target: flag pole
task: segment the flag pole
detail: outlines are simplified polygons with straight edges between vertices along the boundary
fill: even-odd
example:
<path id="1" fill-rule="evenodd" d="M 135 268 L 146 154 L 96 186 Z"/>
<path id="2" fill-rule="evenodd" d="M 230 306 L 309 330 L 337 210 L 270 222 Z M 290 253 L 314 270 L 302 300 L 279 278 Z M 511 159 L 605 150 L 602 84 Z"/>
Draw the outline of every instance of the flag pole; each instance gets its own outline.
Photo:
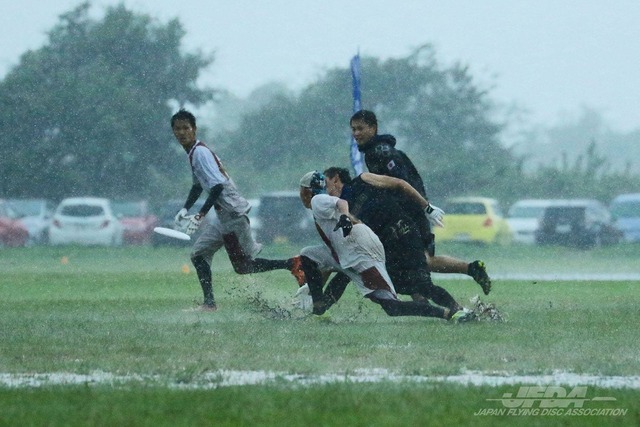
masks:
<path id="1" fill-rule="evenodd" d="M 353 98 L 353 113 L 362 110 L 361 101 L 361 93 L 360 86 L 361 82 L 360 71 L 360 57 L 359 52 L 351 59 L 350 65 L 352 78 Z M 362 155 L 358 149 L 357 143 L 353 137 L 351 137 L 350 152 L 350 157 L 355 176 L 359 175 L 364 171 Z"/>

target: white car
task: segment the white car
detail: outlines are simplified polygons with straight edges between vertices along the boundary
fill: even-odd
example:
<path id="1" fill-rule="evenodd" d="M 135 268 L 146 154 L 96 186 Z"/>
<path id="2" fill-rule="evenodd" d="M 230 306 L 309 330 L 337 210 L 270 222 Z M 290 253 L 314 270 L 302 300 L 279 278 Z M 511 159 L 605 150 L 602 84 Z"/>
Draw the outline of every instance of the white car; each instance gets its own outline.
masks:
<path id="1" fill-rule="evenodd" d="M 524 244 L 535 244 L 535 234 L 539 227 L 539 223 L 545 208 L 553 205 L 559 201 L 551 199 L 525 199 L 516 202 L 509 208 L 507 220 L 513 235 L 513 242 Z"/>
<path id="2" fill-rule="evenodd" d="M 73 244 L 115 246 L 122 246 L 123 236 L 123 227 L 112 211 L 109 199 L 91 197 L 65 198 L 58 206 L 53 216 L 49 230 L 49 244 L 54 245 Z"/>

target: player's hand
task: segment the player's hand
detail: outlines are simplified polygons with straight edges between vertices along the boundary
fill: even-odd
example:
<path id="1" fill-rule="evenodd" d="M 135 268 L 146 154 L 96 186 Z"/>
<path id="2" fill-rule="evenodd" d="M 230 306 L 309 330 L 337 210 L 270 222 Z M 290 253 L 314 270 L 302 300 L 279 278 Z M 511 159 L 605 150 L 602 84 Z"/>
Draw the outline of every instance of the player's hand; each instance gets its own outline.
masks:
<path id="1" fill-rule="evenodd" d="M 342 214 L 339 219 L 333 231 L 337 231 L 340 227 L 341 228 L 343 233 L 343 237 L 347 237 L 350 233 L 353 227 L 353 225 L 351 221 L 347 215 L 346 214 Z"/>
<path id="2" fill-rule="evenodd" d="M 425 209 L 425 213 L 428 219 L 432 226 L 444 227 L 443 219 L 445 212 L 441 209 L 431 204 L 429 204 Z"/>
<path id="3" fill-rule="evenodd" d="M 299 288 L 292 302 L 294 306 L 295 306 L 306 312 L 312 312 L 313 304 L 313 300 L 311 296 L 308 284 L 305 284 Z"/>
<path id="4" fill-rule="evenodd" d="M 188 215 L 188 212 L 186 208 L 182 208 L 176 215 L 174 219 L 174 222 L 177 227 L 182 227 L 184 222 L 189 219 L 187 213 Z"/>
<path id="5" fill-rule="evenodd" d="M 199 214 L 190 217 L 189 220 L 185 233 L 189 235 L 193 235 L 198 229 L 200 226 L 202 222 L 202 216 Z"/>

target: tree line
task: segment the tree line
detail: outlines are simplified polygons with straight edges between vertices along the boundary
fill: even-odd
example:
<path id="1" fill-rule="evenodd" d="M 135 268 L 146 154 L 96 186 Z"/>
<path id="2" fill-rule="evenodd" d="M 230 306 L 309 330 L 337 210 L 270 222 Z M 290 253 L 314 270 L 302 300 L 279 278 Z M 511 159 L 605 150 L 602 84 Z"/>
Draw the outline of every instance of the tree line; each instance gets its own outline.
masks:
<path id="1" fill-rule="evenodd" d="M 168 119 L 180 105 L 196 109 L 216 99 L 224 91 L 197 87 L 199 73 L 216 64 L 212 55 L 184 52 L 181 47 L 185 31 L 178 19 L 159 24 L 146 15 L 134 13 L 122 5 L 107 8 L 102 19 L 89 18 L 90 3 L 84 3 L 60 17 L 43 48 L 25 53 L 18 64 L 0 83 L 0 104 L 4 113 L 0 119 L 0 197 L 46 197 L 54 199 L 77 195 L 156 200 L 183 196 L 191 178 L 185 156 L 171 134 Z M 430 198 L 437 200 L 456 195 L 486 195 L 508 203 L 523 197 L 594 197 L 606 202 L 616 194 L 640 189 L 640 177 L 630 172 L 610 172 L 594 144 L 574 163 L 542 167 L 533 172 L 523 171 L 523 160 L 502 144 L 500 138 L 506 124 L 498 121 L 490 90 L 477 85 L 466 65 L 442 66 L 433 47 L 426 43 L 404 58 L 382 60 L 372 57 L 361 58 L 363 105 L 378 114 L 380 132 L 393 134 L 424 176 Z M 199 123 L 200 136 L 216 148 L 243 193 L 253 197 L 270 190 L 297 189 L 297 179 L 307 170 L 349 165 L 350 121 L 352 110 L 350 70 L 346 67 L 329 70 L 298 93 L 275 89 L 259 107 L 246 111 L 235 128 L 212 133 L 201 119 Z"/>

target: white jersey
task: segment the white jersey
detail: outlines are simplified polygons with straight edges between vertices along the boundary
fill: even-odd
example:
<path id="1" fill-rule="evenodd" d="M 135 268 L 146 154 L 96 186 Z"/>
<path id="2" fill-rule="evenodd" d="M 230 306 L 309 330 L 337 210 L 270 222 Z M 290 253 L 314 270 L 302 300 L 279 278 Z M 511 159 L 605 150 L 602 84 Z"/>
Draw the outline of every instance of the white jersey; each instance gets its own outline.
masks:
<path id="1" fill-rule="evenodd" d="M 195 142 L 188 154 L 192 172 L 194 184 L 199 183 L 205 191 L 209 191 L 215 186 L 219 184 L 223 184 L 223 189 L 215 204 L 215 208 L 216 212 L 222 221 L 248 213 L 250 206 L 246 199 L 240 195 L 234 183 L 226 172 L 220 160 L 215 153 L 199 140 Z"/>
<path id="2" fill-rule="evenodd" d="M 341 229 L 333 231 L 341 215 L 337 208 L 339 198 L 325 194 L 321 194 L 313 197 L 311 201 L 312 212 L 322 238 L 331 251 L 333 256 L 343 269 L 352 268 L 357 272 L 361 272 L 381 262 L 385 264 L 384 251 L 382 244 L 376 235 L 364 224 L 355 224 L 352 233 L 345 238 Z"/>

